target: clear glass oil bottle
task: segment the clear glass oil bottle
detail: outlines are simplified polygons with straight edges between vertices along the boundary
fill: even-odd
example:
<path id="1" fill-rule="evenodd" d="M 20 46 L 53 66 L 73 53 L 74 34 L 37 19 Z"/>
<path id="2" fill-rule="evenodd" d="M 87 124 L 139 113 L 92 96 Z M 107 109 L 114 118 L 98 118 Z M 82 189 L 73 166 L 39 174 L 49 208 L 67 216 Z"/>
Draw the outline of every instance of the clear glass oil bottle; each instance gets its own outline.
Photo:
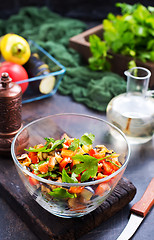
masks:
<path id="1" fill-rule="evenodd" d="M 148 142 L 152 138 L 154 131 L 154 98 L 152 97 L 153 91 L 148 91 L 149 80 L 152 73 L 147 69 L 140 67 L 136 67 L 124 72 L 127 77 L 127 92 L 118 96 L 117 96 L 110 101 L 107 107 L 107 118 L 109 122 L 110 122 L 122 130 L 125 134 L 129 142 L 133 144 L 138 144 Z"/>

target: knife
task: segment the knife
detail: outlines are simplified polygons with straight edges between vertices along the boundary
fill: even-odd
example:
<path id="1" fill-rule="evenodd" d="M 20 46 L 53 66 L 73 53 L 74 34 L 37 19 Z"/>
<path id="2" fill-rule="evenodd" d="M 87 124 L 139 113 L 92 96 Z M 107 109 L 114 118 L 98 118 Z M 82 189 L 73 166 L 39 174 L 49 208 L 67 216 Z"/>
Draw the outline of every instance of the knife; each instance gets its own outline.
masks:
<path id="1" fill-rule="evenodd" d="M 147 188 L 141 199 L 136 203 L 134 204 L 130 210 L 131 211 L 131 215 L 129 220 L 125 228 L 121 234 L 117 239 L 118 240 L 129 240 L 133 235 L 136 231 L 139 226 L 147 214 L 154 204 L 154 179 L 153 177 Z"/>

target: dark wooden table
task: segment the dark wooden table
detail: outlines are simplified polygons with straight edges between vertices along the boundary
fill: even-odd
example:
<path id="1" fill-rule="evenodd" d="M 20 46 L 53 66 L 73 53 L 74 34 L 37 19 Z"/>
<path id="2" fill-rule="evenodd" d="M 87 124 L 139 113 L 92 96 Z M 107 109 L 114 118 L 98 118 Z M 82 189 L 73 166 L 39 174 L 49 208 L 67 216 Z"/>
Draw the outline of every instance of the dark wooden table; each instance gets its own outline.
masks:
<path id="1" fill-rule="evenodd" d="M 129 211 L 131 207 L 134 203 L 140 199 L 149 183 L 154 175 L 154 138 L 153 140 L 143 145 L 137 146 L 132 146 L 132 150 L 130 160 L 127 168 L 125 172 L 124 176 L 131 180 L 137 189 L 137 193 L 135 197 L 132 202 L 122 209 L 122 210 L 95 229 L 82 237 L 78 240 L 101 240 L 105 239 L 112 240 L 117 239 L 117 238 L 127 223 L 129 216 Z M 105 113 L 102 113 L 89 109 L 85 106 L 80 104 L 73 101 L 70 97 L 62 96 L 57 93 L 52 97 L 43 100 L 30 103 L 23 105 L 22 115 L 24 120 L 32 118 L 32 120 L 49 115 L 59 113 L 82 113 L 91 115 L 105 119 Z M 17 215 L 4 200 L 0 194 L 0 240 L 36 240 L 38 239 L 30 230 L 21 220 Z M 154 231 L 153 222 L 154 224 L 154 212 L 152 209 L 132 239 L 139 240 L 143 239 L 145 240 L 149 240 L 153 239 Z"/>

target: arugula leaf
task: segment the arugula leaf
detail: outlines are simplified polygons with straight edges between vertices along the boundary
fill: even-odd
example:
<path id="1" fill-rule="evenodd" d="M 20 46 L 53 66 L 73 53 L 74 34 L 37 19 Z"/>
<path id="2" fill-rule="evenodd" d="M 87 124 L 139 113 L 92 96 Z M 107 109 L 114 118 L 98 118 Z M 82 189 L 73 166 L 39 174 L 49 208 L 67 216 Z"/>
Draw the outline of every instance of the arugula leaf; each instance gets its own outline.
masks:
<path id="1" fill-rule="evenodd" d="M 97 159 L 93 157 L 88 155 L 84 155 L 76 154 L 76 155 L 72 157 L 72 159 L 80 161 L 80 164 L 76 164 L 74 167 L 73 172 L 77 174 L 78 174 L 82 173 L 81 180 L 81 182 L 83 182 L 87 180 L 91 177 L 97 176 L 96 175 L 98 168 L 98 161 L 100 161 L 100 159 Z"/>
<path id="2" fill-rule="evenodd" d="M 94 134 L 90 133 L 88 133 L 90 134 L 86 133 L 81 137 L 80 144 L 85 145 L 92 145 L 93 142 L 95 138 Z"/>
<path id="3" fill-rule="evenodd" d="M 47 146 L 45 146 L 41 148 L 36 149 L 36 148 L 29 147 L 29 149 L 24 149 L 25 151 L 32 152 L 49 152 L 55 150 L 57 148 L 62 148 L 63 147 L 62 143 L 63 144 L 65 140 L 65 138 L 61 140 L 58 140 L 54 141 L 54 142 L 51 148 L 47 148 Z"/>
<path id="4" fill-rule="evenodd" d="M 80 141 L 79 139 L 74 139 L 71 143 L 71 144 L 68 148 L 68 150 L 70 150 L 74 151 L 79 147 Z"/>
<path id="5" fill-rule="evenodd" d="M 57 188 L 53 189 L 50 193 L 49 191 L 49 195 L 59 199 L 60 198 L 61 199 L 69 198 L 73 198 L 77 197 L 73 194 L 70 194 L 66 189 L 60 188 Z"/>
<path id="6" fill-rule="evenodd" d="M 73 178 L 68 176 L 68 175 L 65 169 L 63 167 L 62 174 L 62 182 L 69 183 L 77 183 L 78 182 L 76 178 L 75 179 L 73 175 Z"/>

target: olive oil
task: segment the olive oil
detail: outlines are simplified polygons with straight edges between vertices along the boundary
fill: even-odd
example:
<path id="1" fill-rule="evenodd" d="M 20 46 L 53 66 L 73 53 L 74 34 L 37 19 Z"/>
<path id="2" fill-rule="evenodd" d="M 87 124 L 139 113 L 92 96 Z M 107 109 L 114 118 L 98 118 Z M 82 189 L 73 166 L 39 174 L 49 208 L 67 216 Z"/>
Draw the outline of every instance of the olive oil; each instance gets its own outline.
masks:
<path id="1" fill-rule="evenodd" d="M 122 94 L 118 96 L 111 100 L 107 108 L 107 118 L 109 122 L 110 122 L 119 128 L 124 132 L 130 143 L 144 143 L 148 141 L 152 138 L 154 130 L 154 99 L 152 98 L 143 98 L 142 96 L 136 95 L 129 96 L 126 94 Z"/>
<path id="2" fill-rule="evenodd" d="M 127 77 L 127 92 L 116 97 L 111 100 L 108 105 L 106 112 L 108 121 L 116 126 L 123 131 L 127 138 L 129 142 L 133 144 L 137 144 L 144 143 L 148 141 L 152 138 L 154 131 L 154 99 L 152 95 L 154 91 L 147 91 L 150 77 L 151 73 L 148 69 L 140 67 L 136 67 L 124 72 Z"/>

